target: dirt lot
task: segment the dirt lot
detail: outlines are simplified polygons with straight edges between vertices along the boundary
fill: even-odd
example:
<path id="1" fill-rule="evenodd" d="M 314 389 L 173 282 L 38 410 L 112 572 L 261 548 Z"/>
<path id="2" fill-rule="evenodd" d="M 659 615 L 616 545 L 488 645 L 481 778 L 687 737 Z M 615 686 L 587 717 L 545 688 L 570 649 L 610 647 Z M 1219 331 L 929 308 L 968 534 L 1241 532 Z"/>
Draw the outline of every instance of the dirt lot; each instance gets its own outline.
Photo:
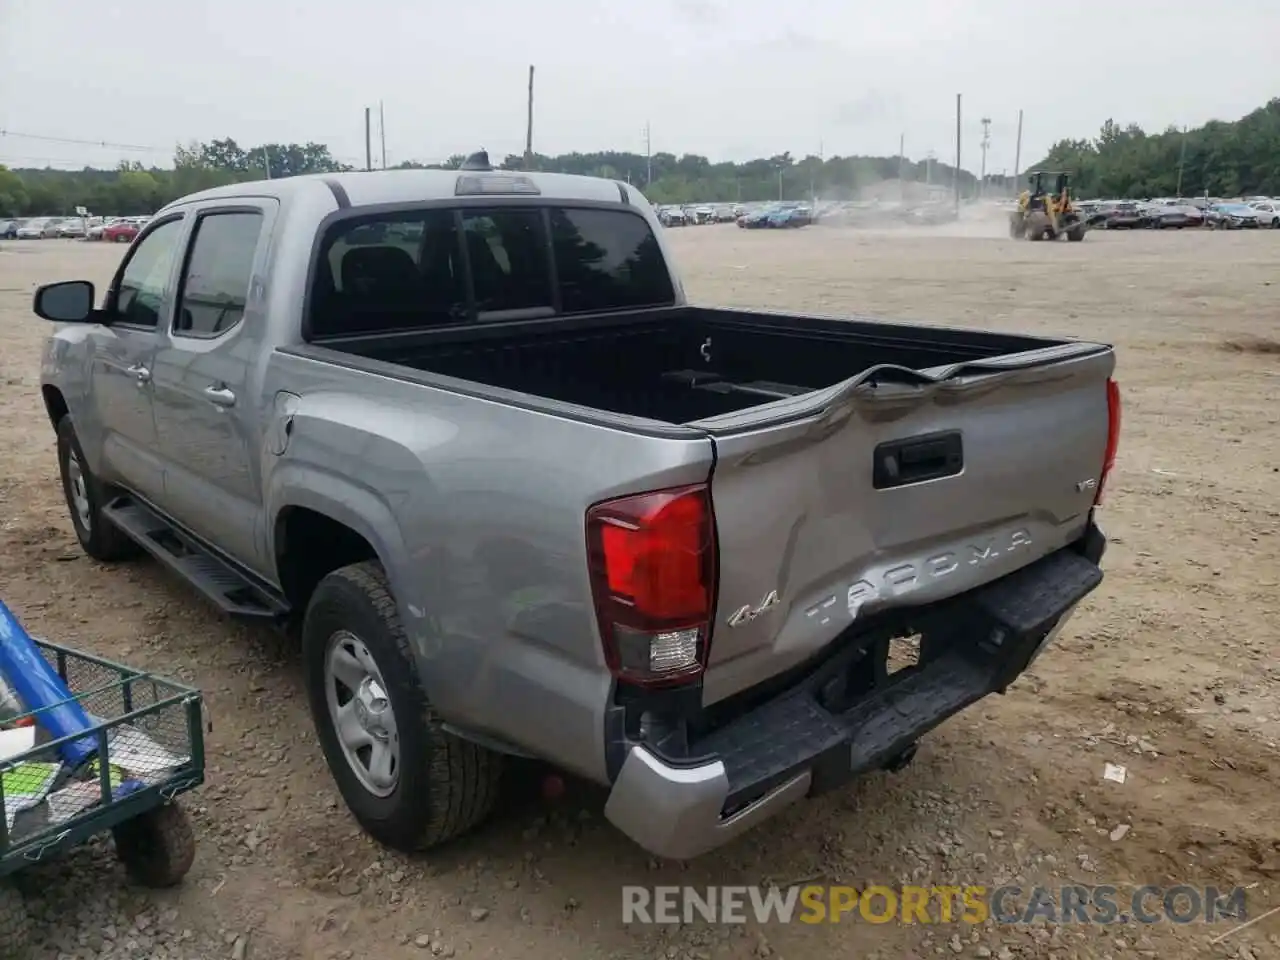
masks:
<path id="1" fill-rule="evenodd" d="M 576 787 L 557 803 L 521 793 L 483 832 L 428 858 L 403 858 L 377 848 L 357 830 L 330 783 L 305 710 L 296 653 L 273 634 L 224 622 L 151 562 L 104 568 L 79 554 L 56 480 L 53 435 L 39 400 L 39 347 L 47 327 L 28 313 L 33 285 L 60 277 L 106 280 L 122 251 L 112 246 L 56 241 L 7 245 L 0 258 L 0 594 L 34 632 L 201 685 L 213 720 L 208 785 L 188 800 L 201 840 L 196 866 L 183 889 L 158 895 L 129 888 L 103 845 L 29 872 L 25 883 L 47 938 L 37 957 L 264 958 L 453 956 L 546 958 L 947 957 L 1280 957 L 1280 913 L 1212 946 L 1232 925 L 908 926 L 849 918 L 838 926 L 623 927 L 620 884 L 813 882 L 889 883 L 1246 885 L 1251 919 L 1280 903 L 1280 332 L 1280 233 L 1093 233 L 1084 244 L 1030 244 L 989 237 L 810 229 L 776 234 L 708 226 L 670 232 L 694 299 L 1076 335 L 1116 343 L 1125 405 L 1120 457 L 1103 523 L 1112 540 L 1105 581 L 1059 643 L 1004 697 L 991 698 L 930 737 L 905 773 L 873 776 L 843 792 L 803 804 L 724 850 L 686 865 L 653 862 L 602 820 L 600 794 Z M 1124 785 L 1101 779 L 1105 761 L 1128 766 Z"/>

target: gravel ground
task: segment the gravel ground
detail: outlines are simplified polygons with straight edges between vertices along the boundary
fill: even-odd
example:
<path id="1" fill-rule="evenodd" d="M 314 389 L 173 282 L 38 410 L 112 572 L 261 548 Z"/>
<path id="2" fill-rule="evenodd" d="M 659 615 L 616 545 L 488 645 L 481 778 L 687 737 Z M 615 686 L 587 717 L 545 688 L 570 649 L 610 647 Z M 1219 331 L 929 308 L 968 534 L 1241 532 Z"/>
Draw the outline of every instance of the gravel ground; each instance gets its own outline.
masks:
<path id="1" fill-rule="evenodd" d="M 521 778 L 497 817 L 477 834 L 428 857 L 408 858 L 380 849 L 358 831 L 329 780 L 305 710 L 296 651 L 276 634 L 223 621 L 153 563 L 101 567 L 79 554 L 56 481 L 53 438 L 38 397 L 38 348 L 47 328 L 28 313 L 32 285 L 57 278 L 107 279 L 122 252 L 116 246 L 50 241 L 0 248 L 0 593 L 33 632 L 200 685 L 212 716 L 207 785 L 185 800 L 200 841 L 195 866 L 182 887 L 158 893 L 129 886 L 106 841 L 32 868 L 20 877 L 40 933 L 34 958 L 404 958 L 426 956 L 556 958 L 929 958 L 1280 957 L 1280 913 L 1213 945 L 1230 924 L 968 926 L 883 924 L 623 926 L 620 884 L 853 883 L 1088 883 L 1247 886 L 1251 918 L 1280 903 L 1279 689 L 1280 353 L 1275 275 L 1280 233 L 1093 233 L 1084 244 L 1024 244 L 1001 238 L 999 223 L 941 230 L 870 233 L 817 227 L 780 233 L 705 227 L 670 232 L 690 293 L 696 300 L 1078 335 L 1117 343 L 1125 409 L 1124 434 L 1103 523 L 1113 539 L 1104 583 L 1029 676 L 927 737 L 913 766 L 801 805 L 721 851 L 687 864 L 653 861 L 602 821 L 600 791 L 576 783 L 552 802 Z M 1101 779 L 1106 761 L 1128 767 L 1124 785 Z"/>

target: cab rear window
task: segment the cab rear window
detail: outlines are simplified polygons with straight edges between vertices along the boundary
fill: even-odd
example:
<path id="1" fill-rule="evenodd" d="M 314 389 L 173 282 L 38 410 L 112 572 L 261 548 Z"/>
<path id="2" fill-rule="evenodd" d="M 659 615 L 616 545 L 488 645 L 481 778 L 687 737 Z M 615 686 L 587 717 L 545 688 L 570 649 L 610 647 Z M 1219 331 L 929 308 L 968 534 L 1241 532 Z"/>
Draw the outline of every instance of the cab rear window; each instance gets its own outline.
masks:
<path id="1" fill-rule="evenodd" d="M 673 304 L 676 292 L 656 237 L 645 219 L 636 212 L 586 207 L 508 205 L 410 211 L 336 223 L 325 235 L 312 282 L 310 338 L 415 329 L 533 316 L 601 312 Z"/>

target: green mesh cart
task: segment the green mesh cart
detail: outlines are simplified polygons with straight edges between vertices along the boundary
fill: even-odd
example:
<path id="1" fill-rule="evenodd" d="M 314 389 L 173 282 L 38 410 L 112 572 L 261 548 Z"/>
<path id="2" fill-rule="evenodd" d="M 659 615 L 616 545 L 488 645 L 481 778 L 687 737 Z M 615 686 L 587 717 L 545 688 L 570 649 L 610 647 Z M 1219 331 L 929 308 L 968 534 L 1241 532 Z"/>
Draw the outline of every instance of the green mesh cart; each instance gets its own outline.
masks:
<path id="1" fill-rule="evenodd" d="M 204 782 L 203 704 L 200 692 L 109 661 L 37 639 L 35 643 L 91 719 L 93 727 L 63 740 L 94 740 L 94 758 L 73 770 L 60 762 L 56 747 L 64 741 L 39 738 L 39 711 L 6 721 L 8 731 L 35 724 L 36 745 L 0 762 L 0 959 L 28 955 L 31 932 L 27 909 L 11 875 L 102 832 L 112 831 L 118 856 L 133 880 L 154 888 L 179 884 L 193 863 L 195 843 L 191 824 L 174 798 Z"/>

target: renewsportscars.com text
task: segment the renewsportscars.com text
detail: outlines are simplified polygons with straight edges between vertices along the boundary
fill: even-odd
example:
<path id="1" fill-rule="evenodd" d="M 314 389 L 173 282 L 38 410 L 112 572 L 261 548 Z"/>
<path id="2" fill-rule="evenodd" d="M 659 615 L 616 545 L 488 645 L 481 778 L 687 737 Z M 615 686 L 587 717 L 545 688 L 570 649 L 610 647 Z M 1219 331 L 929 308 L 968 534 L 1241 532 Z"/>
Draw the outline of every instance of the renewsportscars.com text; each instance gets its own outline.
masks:
<path id="1" fill-rule="evenodd" d="M 1130 923 L 1244 922 L 1248 920 L 1244 888 L 1145 885 L 1131 890 L 1109 885 L 1046 887 L 960 885 L 869 887 L 807 885 L 782 888 L 743 885 L 698 888 L 674 886 L 623 886 L 622 891 L 622 922 L 652 924 L 707 923 L 833 923 L 858 920 L 871 923 L 980 924 L 990 920 L 1006 924 L 1041 922 L 1095 924 Z"/>

